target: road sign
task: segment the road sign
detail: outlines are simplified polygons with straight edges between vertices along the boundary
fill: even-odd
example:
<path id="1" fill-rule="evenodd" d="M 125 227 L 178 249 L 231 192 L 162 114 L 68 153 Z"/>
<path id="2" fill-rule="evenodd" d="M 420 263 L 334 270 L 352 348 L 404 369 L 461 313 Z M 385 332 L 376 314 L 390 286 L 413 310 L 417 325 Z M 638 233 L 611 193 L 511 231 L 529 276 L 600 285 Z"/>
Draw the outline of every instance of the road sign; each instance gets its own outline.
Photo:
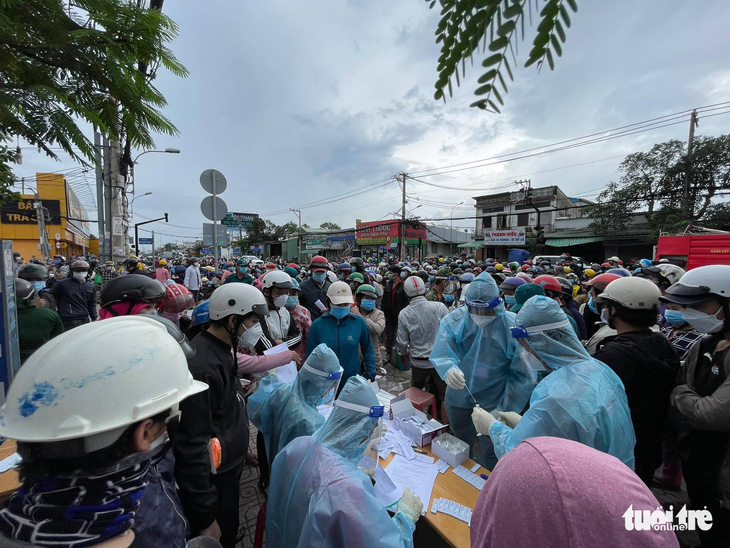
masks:
<path id="1" fill-rule="evenodd" d="M 59 249 L 61 248 L 61 242 L 56 242 L 55 247 Z"/>
<path id="2" fill-rule="evenodd" d="M 57 232 L 56 234 L 55 232 L 55 238 L 56 240 L 60 240 L 61 238 L 61 234 Z"/>
<path id="3" fill-rule="evenodd" d="M 153 244 L 153 240 L 151 237 L 147 238 L 140 237 L 138 240 L 139 244 L 144 245 L 151 245 Z"/>
<path id="4" fill-rule="evenodd" d="M 231 212 L 226 215 L 226 217 L 220 222 L 226 226 L 237 227 L 240 225 L 242 228 L 252 227 L 255 220 L 259 218 L 259 215 L 254 213 L 247 213 Z"/>
<path id="5" fill-rule="evenodd" d="M 206 254 L 210 254 L 210 249 L 206 247 L 203 247 L 201 250 L 202 253 L 208 255 Z"/>
<path id="6" fill-rule="evenodd" d="M 227 205 L 220 197 L 207 196 L 201 203 L 201 212 L 208 220 L 219 221 L 225 218 L 227 214 Z M 213 210 L 214 198 L 215 200 L 216 207 L 215 216 Z"/>
<path id="7" fill-rule="evenodd" d="M 220 171 L 213 169 L 207 169 L 200 174 L 200 183 L 203 189 L 210 194 L 221 194 L 227 189 L 227 182 L 225 176 Z"/>
<path id="8" fill-rule="evenodd" d="M 67 244 L 66 242 L 62 242 L 60 246 L 62 249 L 66 249 L 67 248 Z"/>

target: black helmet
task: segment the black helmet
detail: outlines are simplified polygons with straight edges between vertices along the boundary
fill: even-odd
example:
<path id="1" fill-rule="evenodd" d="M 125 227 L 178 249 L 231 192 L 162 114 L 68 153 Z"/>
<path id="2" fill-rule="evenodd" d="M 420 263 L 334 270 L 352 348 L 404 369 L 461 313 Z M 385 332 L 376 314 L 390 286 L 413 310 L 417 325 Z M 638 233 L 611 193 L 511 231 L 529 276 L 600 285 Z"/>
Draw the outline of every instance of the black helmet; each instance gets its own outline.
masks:
<path id="1" fill-rule="evenodd" d="M 77 259 L 73 261 L 73 263 L 68 267 L 72 271 L 80 270 L 84 270 L 88 271 L 90 268 L 89 263 L 81 259 Z"/>
<path id="2" fill-rule="evenodd" d="M 132 268 L 137 268 L 138 266 L 138 260 L 133 258 L 129 258 L 124 261 L 124 265 L 127 269 L 128 270 Z"/>
<path id="3" fill-rule="evenodd" d="M 364 269 L 364 263 L 361 257 L 352 257 L 349 262 L 352 267 L 355 267 L 360 269 Z"/>
<path id="4" fill-rule="evenodd" d="M 160 302 L 166 299 L 167 295 L 165 288 L 162 283 L 140 274 L 127 274 L 108 281 L 101 291 L 100 302 L 101 307 L 106 307 L 119 302 L 144 303 L 155 303 Z"/>
<path id="5" fill-rule="evenodd" d="M 429 273 L 424 270 L 418 270 L 415 275 L 421 278 L 422 279 L 427 283 L 429 278 Z"/>
<path id="6" fill-rule="evenodd" d="M 559 282 L 561 286 L 561 291 L 564 295 L 572 298 L 573 294 L 573 283 L 569 280 L 563 277 L 555 277 Z"/>
<path id="7" fill-rule="evenodd" d="M 22 267 L 18 272 L 18 277 L 25 280 L 36 281 L 45 281 L 48 277 L 48 270 L 45 266 L 38 264 L 29 264 Z"/>
<path id="8" fill-rule="evenodd" d="M 22 300 L 28 299 L 33 296 L 34 292 L 34 288 L 30 282 L 24 279 L 16 278 L 14 282 L 15 288 L 15 292 L 17 299 Z"/>

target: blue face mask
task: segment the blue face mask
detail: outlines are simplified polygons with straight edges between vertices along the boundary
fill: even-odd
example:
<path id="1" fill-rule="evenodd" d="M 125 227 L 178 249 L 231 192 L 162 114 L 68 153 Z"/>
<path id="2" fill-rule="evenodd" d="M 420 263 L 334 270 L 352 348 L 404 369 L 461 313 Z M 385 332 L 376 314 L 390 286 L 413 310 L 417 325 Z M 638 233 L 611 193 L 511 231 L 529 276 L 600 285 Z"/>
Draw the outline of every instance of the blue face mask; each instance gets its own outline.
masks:
<path id="1" fill-rule="evenodd" d="M 293 308 L 298 304 L 299 300 L 298 296 L 289 296 L 286 302 L 285 307 L 289 308 Z"/>
<path id="2" fill-rule="evenodd" d="M 243 274 L 246 274 L 248 270 L 248 268 L 246 267 L 239 267 L 239 271 Z"/>
<path id="3" fill-rule="evenodd" d="M 339 280 L 344 280 L 344 275 L 342 274 L 338 274 L 337 276 Z"/>
<path id="4" fill-rule="evenodd" d="M 434 280 L 434 275 L 433 277 L 432 275 L 428 277 L 428 281 L 431 282 L 435 281 Z"/>
<path id="5" fill-rule="evenodd" d="M 449 304 L 453 303 L 454 299 L 455 299 L 454 295 L 443 294 L 442 296 L 444 302 Z"/>
<path id="6" fill-rule="evenodd" d="M 40 292 L 41 290 L 45 289 L 46 285 L 46 281 L 34 281 L 30 283 L 32 283 L 33 287 L 36 292 Z"/>
<path id="7" fill-rule="evenodd" d="M 590 310 L 596 314 L 598 314 L 598 311 L 595 305 L 593 298 L 593 296 L 591 296 L 587 304 Z"/>
<path id="8" fill-rule="evenodd" d="M 505 301 L 508 306 L 512 306 L 516 304 L 516 297 L 513 295 L 505 295 L 504 297 Z"/>
<path id="9" fill-rule="evenodd" d="M 601 320 L 604 324 L 609 325 L 609 320 L 607 314 L 606 315 L 607 308 L 605 308 L 601 311 L 600 318 Z"/>
<path id="10" fill-rule="evenodd" d="M 371 299 L 363 299 L 360 305 L 363 310 L 370 311 L 374 310 L 375 308 L 376 301 Z"/>
<path id="11" fill-rule="evenodd" d="M 683 312 L 675 310 L 668 309 L 664 311 L 664 316 L 668 323 L 673 326 L 678 327 L 686 325 L 687 323 L 684 318 Z"/>
<path id="12" fill-rule="evenodd" d="M 341 319 L 347 316 L 350 312 L 350 307 L 348 306 L 345 307 L 341 306 L 332 306 L 330 310 L 331 315 L 338 319 Z"/>
<path id="13" fill-rule="evenodd" d="M 233 272 L 234 270 L 235 272 L 235 267 L 228 267 L 228 270 Z"/>
<path id="14" fill-rule="evenodd" d="M 312 274 L 312 278 L 315 282 L 320 283 L 324 282 L 326 278 L 326 273 L 322 271 L 317 271 L 319 272 L 315 272 Z"/>

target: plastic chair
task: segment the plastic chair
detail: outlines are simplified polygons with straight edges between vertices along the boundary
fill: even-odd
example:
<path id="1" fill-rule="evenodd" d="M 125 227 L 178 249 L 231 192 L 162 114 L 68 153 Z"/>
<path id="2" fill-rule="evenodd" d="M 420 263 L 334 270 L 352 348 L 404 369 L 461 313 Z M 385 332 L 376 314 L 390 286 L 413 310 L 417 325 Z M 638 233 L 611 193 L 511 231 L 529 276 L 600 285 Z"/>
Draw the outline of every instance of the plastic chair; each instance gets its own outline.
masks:
<path id="1" fill-rule="evenodd" d="M 429 413 L 431 417 L 436 417 L 436 399 L 434 395 L 423 390 L 413 387 L 411 387 L 400 394 L 405 394 L 407 398 L 411 401 L 413 407 L 425 413 L 427 409 L 430 409 Z"/>

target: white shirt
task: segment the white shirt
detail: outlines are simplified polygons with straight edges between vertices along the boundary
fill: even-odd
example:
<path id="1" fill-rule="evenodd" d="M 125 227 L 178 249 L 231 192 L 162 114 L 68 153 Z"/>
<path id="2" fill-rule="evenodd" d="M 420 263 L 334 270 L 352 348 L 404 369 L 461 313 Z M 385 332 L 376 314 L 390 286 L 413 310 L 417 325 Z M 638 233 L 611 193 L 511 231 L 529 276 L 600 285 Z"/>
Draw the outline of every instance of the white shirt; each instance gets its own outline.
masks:
<path id="1" fill-rule="evenodd" d="M 200 272 L 198 267 L 191 265 L 186 270 L 184 282 L 185 287 L 193 291 L 199 290 L 201 286 L 201 277 Z"/>

